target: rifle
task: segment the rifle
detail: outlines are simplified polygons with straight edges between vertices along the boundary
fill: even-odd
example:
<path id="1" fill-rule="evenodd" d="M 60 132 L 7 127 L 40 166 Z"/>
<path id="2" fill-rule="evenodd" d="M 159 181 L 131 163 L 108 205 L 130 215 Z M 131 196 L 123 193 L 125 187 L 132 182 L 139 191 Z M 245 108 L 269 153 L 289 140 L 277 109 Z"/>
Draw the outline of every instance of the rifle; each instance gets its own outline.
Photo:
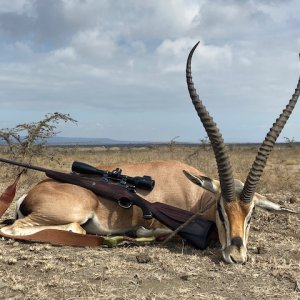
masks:
<path id="1" fill-rule="evenodd" d="M 194 215 L 194 213 L 166 204 L 159 202 L 150 202 L 136 194 L 135 190 L 133 186 L 128 186 L 120 185 L 97 179 L 94 177 L 86 177 L 73 173 L 69 174 L 51 170 L 49 169 L 28 164 L 0 158 L 0 162 L 6 163 L 22 167 L 27 169 L 31 169 L 44 172 L 46 176 L 55 180 L 80 186 L 92 191 L 97 195 L 110 199 L 116 202 L 123 208 L 130 208 L 133 204 L 141 208 L 144 218 L 149 219 L 154 218 L 171 229 L 174 230 L 184 223 Z M 200 249 L 205 249 L 210 241 L 211 235 L 215 228 L 214 223 L 197 216 L 194 221 L 181 230 L 178 234 Z M 91 165 L 89 168 L 93 168 Z"/>

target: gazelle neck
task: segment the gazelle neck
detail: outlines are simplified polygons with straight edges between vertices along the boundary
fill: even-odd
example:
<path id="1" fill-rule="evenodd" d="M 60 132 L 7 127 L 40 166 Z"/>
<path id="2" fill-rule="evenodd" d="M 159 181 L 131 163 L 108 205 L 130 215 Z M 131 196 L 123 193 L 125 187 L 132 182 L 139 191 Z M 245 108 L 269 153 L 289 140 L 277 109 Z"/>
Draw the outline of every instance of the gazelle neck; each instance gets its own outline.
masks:
<path id="1" fill-rule="evenodd" d="M 204 190 L 194 207 L 192 209 L 193 212 L 200 212 L 203 216 L 206 219 L 210 221 L 216 222 L 216 202 L 217 198 L 216 195 L 212 194 L 212 193 L 205 190 Z"/>

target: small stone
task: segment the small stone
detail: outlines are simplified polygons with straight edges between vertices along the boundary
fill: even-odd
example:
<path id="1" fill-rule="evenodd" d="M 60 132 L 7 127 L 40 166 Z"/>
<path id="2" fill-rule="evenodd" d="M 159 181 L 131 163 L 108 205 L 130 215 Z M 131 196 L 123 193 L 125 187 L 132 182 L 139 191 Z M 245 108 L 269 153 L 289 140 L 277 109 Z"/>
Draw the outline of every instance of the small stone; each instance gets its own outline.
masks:
<path id="1" fill-rule="evenodd" d="M 190 277 L 186 274 L 182 275 L 181 274 L 180 279 L 181 279 L 185 281 L 187 281 L 189 278 Z"/>
<path id="2" fill-rule="evenodd" d="M 134 277 L 136 284 L 141 284 L 142 282 L 142 280 L 137 273 L 136 275 L 135 273 Z"/>
<path id="3" fill-rule="evenodd" d="M 147 254 L 142 253 L 136 256 L 136 258 L 137 262 L 140 263 L 147 263 L 151 262 L 151 257 Z"/>
<path id="4" fill-rule="evenodd" d="M 9 258 L 7 261 L 7 264 L 10 265 L 15 265 L 17 263 L 17 259 L 13 258 Z"/>
<path id="5" fill-rule="evenodd" d="M 258 246 L 257 249 L 257 254 L 263 254 L 267 253 L 267 252 L 266 248 L 262 246 Z"/>
<path id="6" fill-rule="evenodd" d="M 293 196 L 289 199 L 289 202 L 292 204 L 299 202 L 299 199 L 297 197 Z"/>
<path id="7" fill-rule="evenodd" d="M 260 227 L 252 225 L 251 228 L 252 230 L 256 231 L 260 231 Z"/>

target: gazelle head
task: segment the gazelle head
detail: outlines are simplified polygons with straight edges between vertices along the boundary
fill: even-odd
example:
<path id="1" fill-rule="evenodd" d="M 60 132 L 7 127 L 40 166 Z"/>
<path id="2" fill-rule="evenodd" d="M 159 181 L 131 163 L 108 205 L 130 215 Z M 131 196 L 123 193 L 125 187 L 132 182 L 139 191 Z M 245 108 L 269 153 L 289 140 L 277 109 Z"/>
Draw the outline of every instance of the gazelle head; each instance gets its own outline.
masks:
<path id="1" fill-rule="evenodd" d="M 188 88 L 192 101 L 200 119 L 206 131 L 212 146 L 217 164 L 219 181 L 210 179 L 206 177 L 199 177 L 185 172 L 188 178 L 203 188 L 208 190 L 216 195 L 216 223 L 218 230 L 219 239 L 222 246 L 222 253 L 225 261 L 229 263 L 244 263 L 247 258 L 247 243 L 250 226 L 251 216 L 255 205 L 259 206 L 268 210 L 283 212 L 293 212 L 267 200 L 264 196 L 254 193 L 267 161 L 267 159 L 274 146 L 276 140 L 293 110 L 299 97 L 300 91 L 300 77 L 295 92 L 286 107 L 267 134 L 265 139 L 260 148 L 247 177 L 245 184 L 238 180 L 234 180 L 228 152 L 219 129 L 200 99 L 197 93 L 192 80 L 191 69 L 191 62 L 193 53 L 199 43 L 199 41 L 191 51 L 187 59 L 186 74 Z"/>

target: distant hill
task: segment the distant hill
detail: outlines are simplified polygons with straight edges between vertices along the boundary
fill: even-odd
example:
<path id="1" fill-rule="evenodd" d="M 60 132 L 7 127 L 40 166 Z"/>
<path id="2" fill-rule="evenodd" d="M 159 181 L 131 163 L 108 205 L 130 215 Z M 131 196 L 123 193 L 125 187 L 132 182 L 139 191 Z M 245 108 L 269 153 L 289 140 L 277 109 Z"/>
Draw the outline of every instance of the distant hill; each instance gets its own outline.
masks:
<path id="1" fill-rule="evenodd" d="M 116 140 L 108 138 L 94 138 L 72 137 L 59 137 L 55 136 L 47 139 L 47 144 L 50 146 L 107 146 L 112 145 L 121 146 L 150 145 L 148 144 L 157 145 L 161 145 L 170 144 L 170 142 L 141 141 L 132 141 Z M 228 145 L 244 147 L 254 146 L 259 147 L 261 143 L 228 143 Z M 275 145 L 277 147 L 289 147 L 291 146 L 296 147 L 300 147 L 300 142 L 295 142 L 291 145 L 288 143 L 277 142 Z M 176 142 L 177 145 L 182 145 L 197 146 L 202 145 L 201 143 L 193 142 Z M 0 140 L 0 145 L 7 145 L 1 138 Z"/>
<path id="2" fill-rule="evenodd" d="M 108 138 L 91 138 L 71 137 L 52 137 L 47 140 L 48 145 L 111 145 L 130 144 L 135 142 L 115 140 Z"/>
<path id="3" fill-rule="evenodd" d="M 115 145 L 130 144 L 135 143 L 137 142 L 125 141 L 115 140 L 108 138 L 91 138 L 71 137 L 52 137 L 47 139 L 47 144 L 51 146 L 55 146 L 55 145 L 59 146 L 68 145 L 72 146 L 73 145 Z M 6 144 L 1 138 L 0 141 L 0 145 L 6 145 Z"/>

